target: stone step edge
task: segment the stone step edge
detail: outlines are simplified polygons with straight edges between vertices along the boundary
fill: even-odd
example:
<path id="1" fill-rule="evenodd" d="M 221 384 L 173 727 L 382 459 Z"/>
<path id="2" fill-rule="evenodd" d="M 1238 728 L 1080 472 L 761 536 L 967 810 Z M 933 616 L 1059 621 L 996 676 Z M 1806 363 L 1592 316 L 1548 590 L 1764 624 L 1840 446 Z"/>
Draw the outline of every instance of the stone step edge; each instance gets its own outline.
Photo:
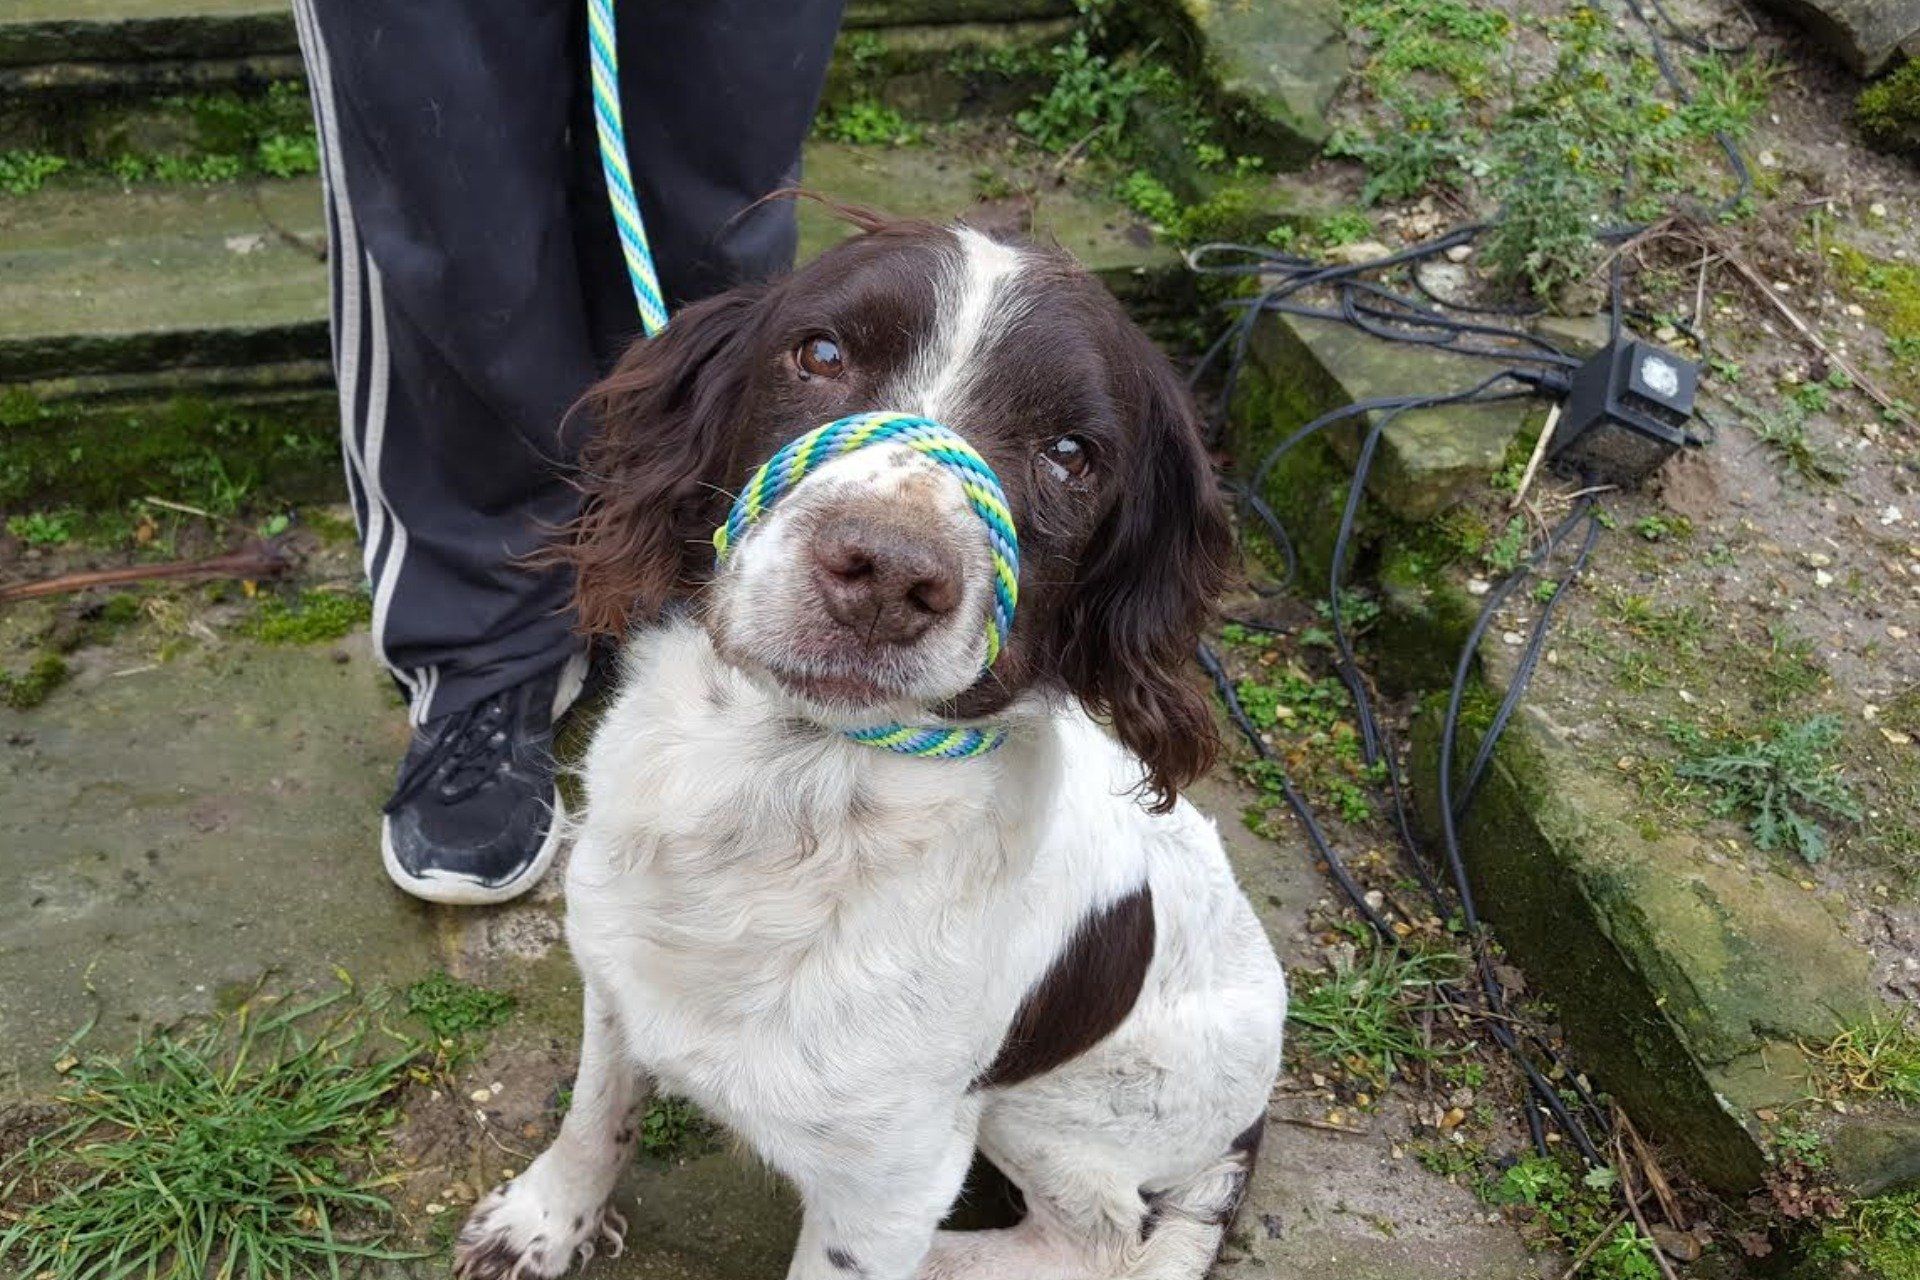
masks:
<path id="1" fill-rule="evenodd" d="M 141 19 L 49 19 L 41 21 L 0 21 L 0 68 L 10 69 L 180 61 L 238 59 L 299 52 L 296 28 L 290 7 L 283 10 L 223 15 L 170 15 Z M 852 1 L 843 19 L 842 32 L 869 32 L 889 29 L 984 23 L 1003 24 L 1069 17 L 1076 11 L 1070 0 L 935 0 L 917 5 Z"/>
<path id="2" fill-rule="evenodd" d="M 1766 1127 L 1755 1113 L 1784 1105 L 1804 1092 L 1806 1074 L 1795 1041 L 1831 1037 L 1845 1019 L 1881 1010 L 1868 955 L 1814 900 L 1777 872 L 1748 880 L 1713 863 L 1696 837 L 1679 832 L 1651 842 L 1628 820 L 1636 802 L 1616 780 L 1578 759 L 1545 716 L 1523 700 L 1461 831 L 1462 851 L 1482 914 L 1535 990 L 1556 1003 L 1575 1059 L 1703 1183 L 1734 1195 L 1752 1190 L 1768 1167 Z M 1384 687 L 1422 699 L 1409 748 L 1408 783 L 1415 829 L 1427 849 L 1438 848 L 1437 755 L 1440 716 L 1454 661 L 1481 607 L 1462 582 L 1434 572 L 1407 542 L 1407 530 L 1376 526 L 1360 531 L 1381 597 L 1378 673 Z M 1269 352 L 1255 345 L 1231 425 L 1229 450 L 1244 477 L 1271 442 L 1328 408 L 1325 387 L 1267 385 Z M 1904 1122 L 1857 1112 L 1838 1121 L 1831 1135 L 1837 1173 L 1865 1195 L 1920 1168 L 1920 1118 Z M 1293 468 L 1275 468 L 1264 497 L 1304 537 L 1303 562 L 1324 551 L 1297 522 L 1331 518 L 1344 496 L 1346 470 L 1332 441 L 1300 445 Z M 1817 954 L 1796 964 L 1764 952 L 1752 963 L 1763 973 L 1740 982 L 1701 972 L 1686 942 L 1702 938 L 1732 953 L 1741 939 L 1792 939 Z M 1481 696 L 1498 699 L 1508 656 L 1490 635 L 1479 656 Z M 1478 744 L 1470 724 L 1463 724 L 1458 761 L 1463 768 Z M 1738 1018 L 1740 999 L 1768 1001 L 1766 1018 Z"/>
<path id="3" fill-rule="evenodd" d="M 118 334 L 55 334 L 0 340 L 0 388 L 16 387 L 45 402 L 147 400 L 175 394 L 217 395 L 257 387 L 326 389 L 331 386 L 329 325 L 319 311 L 325 300 L 317 294 L 315 317 L 286 324 L 134 331 Z M 1139 320 L 1149 325 L 1179 315 L 1192 299 L 1185 268 L 1171 260 L 1162 264 L 1097 267 L 1092 271 Z"/>

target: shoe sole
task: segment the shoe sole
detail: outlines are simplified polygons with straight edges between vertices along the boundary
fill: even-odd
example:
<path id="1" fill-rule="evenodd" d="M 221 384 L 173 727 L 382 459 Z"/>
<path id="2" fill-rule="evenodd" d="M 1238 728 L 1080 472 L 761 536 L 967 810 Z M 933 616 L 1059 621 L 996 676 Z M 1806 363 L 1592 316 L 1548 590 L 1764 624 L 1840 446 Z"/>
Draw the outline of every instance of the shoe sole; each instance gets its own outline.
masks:
<path id="1" fill-rule="evenodd" d="M 390 881 L 408 894 L 425 901 L 445 905 L 493 905 L 512 900 L 530 890 L 550 868 L 565 838 L 567 810 L 557 784 L 554 793 L 553 813 L 545 839 L 531 862 L 513 877 L 496 885 L 452 873 L 429 871 L 421 875 L 408 871 L 398 860 L 391 839 L 391 819 L 383 815 L 381 827 L 382 862 Z M 579 697 L 589 668 L 585 653 L 570 659 L 557 687 L 550 718 L 554 726 Z"/>

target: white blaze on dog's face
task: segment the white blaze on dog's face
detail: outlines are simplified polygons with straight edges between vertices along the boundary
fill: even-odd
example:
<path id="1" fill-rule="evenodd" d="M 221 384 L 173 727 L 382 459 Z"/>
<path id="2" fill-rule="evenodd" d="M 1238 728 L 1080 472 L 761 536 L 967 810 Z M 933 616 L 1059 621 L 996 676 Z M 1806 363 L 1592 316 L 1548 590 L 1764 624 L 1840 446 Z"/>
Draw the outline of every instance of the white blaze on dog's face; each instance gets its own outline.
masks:
<path id="1" fill-rule="evenodd" d="M 810 474 L 751 526 L 712 582 L 708 626 L 723 656 L 830 714 L 870 715 L 875 708 L 918 709 L 959 696 L 978 679 L 986 658 L 986 624 L 992 608 L 992 564 L 981 520 L 968 505 L 957 477 L 905 445 L 884 444 L 841 455 Z"/>
<path id="2" fill-rule="evenodd" d="M 886 705 L 907 713 L 958 697 L 976 681 L 987 661 L 986 624 L 993 606 L 993 569 L 983 524 L 969 506 L 957 477 L 905 445 L 891 444 L 845 454 L 810 475 L 763 517 L 715 578 L 710 626 L 723 655 L 825 710 L 863 712 Z M 942 422 L 975 419 L 973 390 L 991 372 L 986 355 L 1027 310 L 1020 250 L 961 227 L 936 279 L 929 332 L 880 397 L 882 405 Z"/>
<path id="3" fill-rule="evenodd" d="M 805 702 L 818 719 L 846 726 L 925 717 L 988 719 L 1026 692 L 1078 697 L 1145 762 L 1157 801 L 1206 767 L 1216 738 L 1211 707 L 1193 683 L 1193 642 L 1230 559 L 1229 530 L 1191 400 L 1180 378 L 1099 282 L 1056 248 L 1001 242 L 969 229 L 877 221 L 782 281 L 745 287 L 680 311 L 660 337 L 637 345 L 589 399 L 600 428 L 582 457 L 587 505 L 562 553 L 578 570 L 575 601 L 585 630 L 615 636 L 677 596 L 692 597 L 722 656 Z M 829 461 L 781 496 L 715 566 L 709 537 L 755 469 L 795 437 L 845 416 L 882 410 L 929 417 L 964 437 L 1000 479 L 1021 547 L 1018 609 L 997 661 L 984 669 L 993 572 L 984 527 L 950 472 L 901 445 L 871 446 Z"/>

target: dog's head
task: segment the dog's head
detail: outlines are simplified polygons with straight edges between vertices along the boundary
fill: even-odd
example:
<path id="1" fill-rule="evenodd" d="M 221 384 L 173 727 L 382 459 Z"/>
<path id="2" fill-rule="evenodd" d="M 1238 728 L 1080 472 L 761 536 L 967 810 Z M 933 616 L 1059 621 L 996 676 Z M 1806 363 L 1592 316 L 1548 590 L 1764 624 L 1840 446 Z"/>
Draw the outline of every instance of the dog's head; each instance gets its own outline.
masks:
<path id="1" fill-rule="evenodd" d="M 682 593 L 700 597 L 700 616 L 725 658 L 806 703 L 822 720 L 851 725 L 886 718 L 991 716 L 1025 690 L 1066 691 L 1106 718 L 1147 767 L 1148 790 L 1160 808 L 1209 765 L 1217 742 L 1212 714 L 1190 677 L 1195 638 L 1228 567 L 1230 535 L 1189 396 L 1167 361 L 1095 280 L 1059 250 L 1002 242 L 965 228 L 878 222 L 788 278 L 727 293 L 682 311 L 659 338 L 636 345 L 589 399 L 598 430 L 582 455 L 586 504 L 561 553 L 576 567 L 578 619 L 589 633 L 620 634 Z M 1019 611 L 999 659 L 983 673 L 993 574 L 983 528 L 953 474 L 897 443 L 850 452 L 811 471 L 762 517 L 717 569 L 710 535 L 753 470 L 793 437 L 849 414 L 877 409 L 924 415 L 957 431 L 988 461 L 1003 485 L 1020 541 Z"/>

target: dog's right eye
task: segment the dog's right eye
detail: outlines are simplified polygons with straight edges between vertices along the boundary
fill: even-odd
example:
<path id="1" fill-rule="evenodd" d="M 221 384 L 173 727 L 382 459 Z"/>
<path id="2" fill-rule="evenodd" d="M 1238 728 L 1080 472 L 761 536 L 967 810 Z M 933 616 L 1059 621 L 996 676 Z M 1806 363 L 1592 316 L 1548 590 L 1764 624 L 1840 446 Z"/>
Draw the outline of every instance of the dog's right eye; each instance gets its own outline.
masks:
<path id="1" fill-rule="evenodd" d="M 845 371 L 845 358 L 839 343 L 829 335 L 817 334 L 804 339 L 794 351 L 794 361 L 803 378 L 838 379 Z"/>

